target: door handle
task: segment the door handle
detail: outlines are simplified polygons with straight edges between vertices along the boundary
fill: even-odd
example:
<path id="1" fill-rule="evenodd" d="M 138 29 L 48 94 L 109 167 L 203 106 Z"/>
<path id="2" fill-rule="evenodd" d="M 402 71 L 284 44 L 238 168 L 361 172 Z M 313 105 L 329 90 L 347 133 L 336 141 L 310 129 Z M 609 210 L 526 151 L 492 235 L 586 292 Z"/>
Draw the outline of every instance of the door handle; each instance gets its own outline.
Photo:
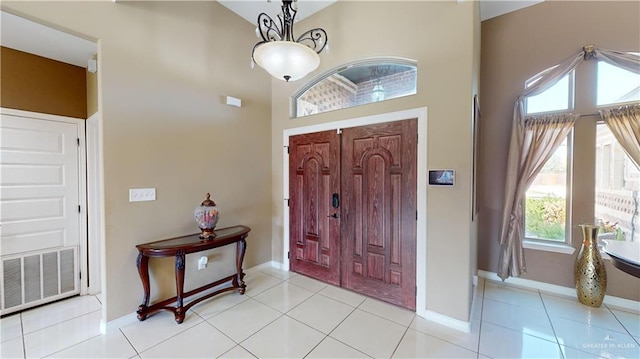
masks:
<path id="1" fill-rule="evenodd" d="M 333 193 L 332 198 L 332 204 L 333 208 L 338 208 L 339 206 L 339 194 L 337 193 Z"/>
<path id="2" fill-rule="evenodd" d="M 329 215 L 326 217 L 339 218 L 338 214 L 337 213 L 333 213 L 335 214 Z"/>

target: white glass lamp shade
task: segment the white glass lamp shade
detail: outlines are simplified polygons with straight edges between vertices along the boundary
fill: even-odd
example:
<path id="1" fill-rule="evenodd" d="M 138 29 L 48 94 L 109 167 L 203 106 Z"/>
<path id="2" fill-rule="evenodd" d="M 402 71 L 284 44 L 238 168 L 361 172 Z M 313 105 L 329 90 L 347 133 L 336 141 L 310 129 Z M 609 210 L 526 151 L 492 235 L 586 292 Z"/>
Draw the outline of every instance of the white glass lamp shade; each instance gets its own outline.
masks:
<path id="1" fill-rule="evenodd" d="M 371 94 L 372 102 L 376 102 L 384 100 L 385 96 L 385 91 L 382 85 L 381 85 L 379 81 L 374 87 Z"/>
<path id="2" fill-rule="evenodd" d="M 320 60 L 318 54 L 310 48 L 304 45 L 290 41 L 272 41 L 259 46 L 255 50 L 253 56 L 256 63 L 274 77 L 286 81 L 295 81 L 305 76 L 319 66 Z"/>

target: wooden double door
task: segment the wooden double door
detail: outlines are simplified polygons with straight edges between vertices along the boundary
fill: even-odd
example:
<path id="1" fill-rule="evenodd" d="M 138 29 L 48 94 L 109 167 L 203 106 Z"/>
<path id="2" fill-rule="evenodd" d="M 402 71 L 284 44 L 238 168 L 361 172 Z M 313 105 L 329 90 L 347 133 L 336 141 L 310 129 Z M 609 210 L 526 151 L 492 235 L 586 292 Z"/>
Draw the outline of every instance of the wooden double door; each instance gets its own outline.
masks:
<path id="1" fill-rule="evenodd" d="M 415 309 L 416 263 L 417 119 L 398 121 L 343 129 L 341 135 L 337 130 L 292 136 L 289 141 L 290 233 L 290 267 L 293 271 L 410 309 Z"/>

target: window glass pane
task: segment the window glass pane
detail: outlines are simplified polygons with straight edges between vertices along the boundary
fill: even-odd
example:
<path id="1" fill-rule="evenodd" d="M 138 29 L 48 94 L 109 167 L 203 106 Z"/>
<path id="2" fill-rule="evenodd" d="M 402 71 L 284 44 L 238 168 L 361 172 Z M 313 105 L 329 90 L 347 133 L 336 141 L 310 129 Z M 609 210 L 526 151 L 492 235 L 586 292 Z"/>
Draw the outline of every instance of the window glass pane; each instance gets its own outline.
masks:
<path id="1" fill-rule="evenodd" d="M 565 242 L 566 226 L 567 194 L 567 139 L 565 139 L 552 156 L 546 163 L 526 193 L 525 211 L 525 238 L 540 239 Z"/>
<path id="2" fill-rule="evenodd" d="M 596 191 L 595 210 L 596 222 L 602 227 L 599 233 L 599 238 L 632 241 L 640 241 L 640 220 L 638 214 L 640 207 L 640 171 L 630 160 L 609 129 L 605 124 L 599 124 L 597 128 L 596 147 Z"/>
<path id="3" fill-rule="evenodd" d="M 573 73 L 569 73 L 555 84 L 555 85 L 539 95 L 527 97 L 525 100 L 526 112 L 528 114 L 559 111 L 568 110 L 572 109 L 572 103 L 571 99 L 573 91 L 572 90 L 572 80 Z M 539 74 L 531 80 L 527 82 L 526 87 L 529 87 L 536 83 L 539 78 Z"/>
<path id="4" fill-rule="evenodd" d="M 598 106 L 635 101 L 640 101 L 640 75 L 620 68 L 605 62 L 599 61 L 597 67 L 597 104 Z"/>
<path id="5" fill-rule="evenodd" d="M 295 117 L 299 117 L 387 100 L 410 95 L 417 94 L 417 68 L 415 64 L 398 62 L 391 63 L 387 60 L 352 64 L 339 69 L 316 82 L 302 93 L 294 95 L 295 111 Z"/>

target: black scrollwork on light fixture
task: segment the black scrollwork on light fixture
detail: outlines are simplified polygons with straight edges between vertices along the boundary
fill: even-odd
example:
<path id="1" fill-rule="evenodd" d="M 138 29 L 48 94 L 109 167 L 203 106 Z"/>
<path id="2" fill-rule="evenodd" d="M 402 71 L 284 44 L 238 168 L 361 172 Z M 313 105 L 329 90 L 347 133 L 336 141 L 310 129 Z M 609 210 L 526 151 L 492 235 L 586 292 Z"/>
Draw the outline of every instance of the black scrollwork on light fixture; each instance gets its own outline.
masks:
<path id="1" fill-rule="evenodd" d="M 321 28 L 316 28 L 306 31 L 296 39 L 293 30 L 294 23 L 297 12 L 296 0 L 283 0 L 282 13 L 277 15 L 278 23 L 265 13 L 259 13 L 257 24 L 256 34 L 261 40 L 253 47 L 251 64 L 257 63 L 274 77 L 287 81 L 300 79 L 319 66 L 319 58 L 318 54 L 328 47 L 328 37 L 326 31 Z"/>

